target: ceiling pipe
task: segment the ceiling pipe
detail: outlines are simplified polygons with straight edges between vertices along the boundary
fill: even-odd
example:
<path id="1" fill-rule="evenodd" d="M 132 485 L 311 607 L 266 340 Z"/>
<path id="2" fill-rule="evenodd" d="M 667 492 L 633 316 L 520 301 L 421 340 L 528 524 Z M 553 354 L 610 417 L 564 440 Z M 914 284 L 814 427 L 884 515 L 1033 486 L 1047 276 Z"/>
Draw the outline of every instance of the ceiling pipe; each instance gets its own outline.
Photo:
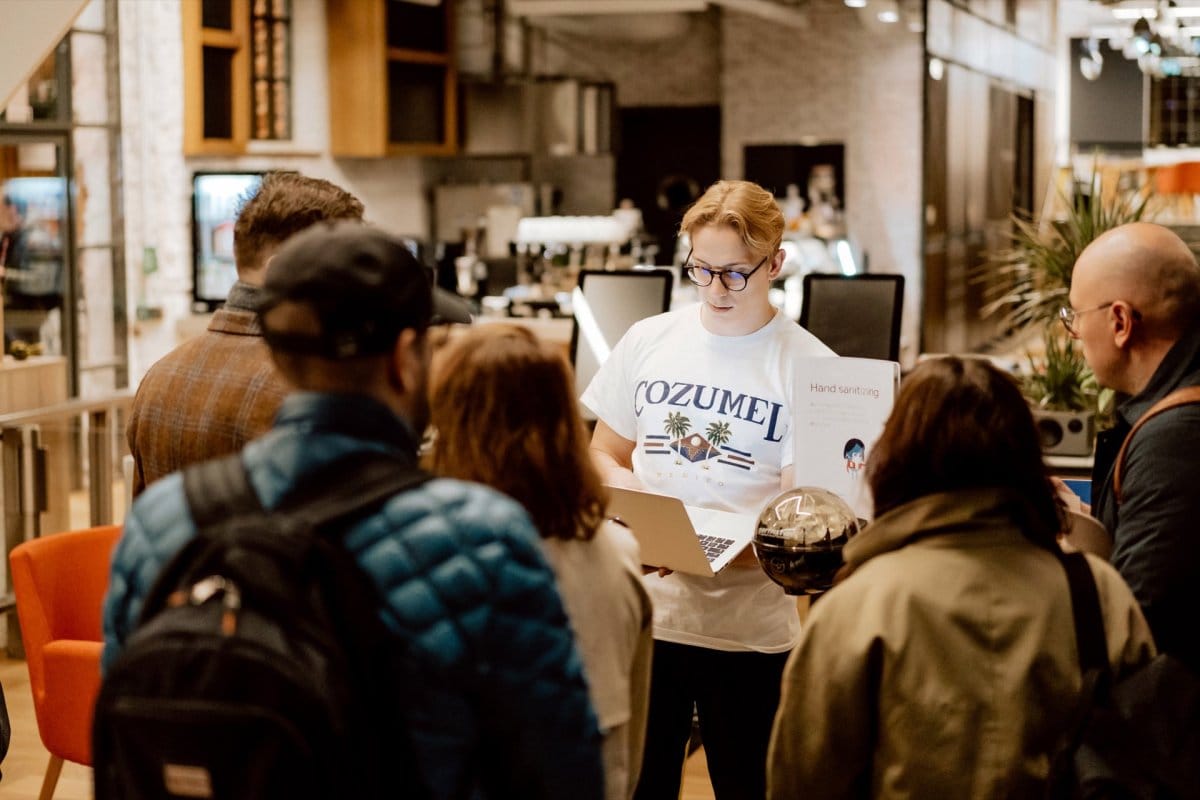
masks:
<path id="1" fill-rule="evenodd" d="M 774 0 L 509 0 L 508 11 L 514 15 L 523 17 L 688 12 L 701 12 L 711 5 L 756 16 L 794 28 L 808 28 L 808 16 L 796 6 Z"/>
<path id="2" fill-rule="evenodd" d="M 713 5 L 753 15 L 794 28 L 805 29 L 809 27 L 809 21 L 806 13 L 795 7 L 770 0 L 709 0 Z"/>

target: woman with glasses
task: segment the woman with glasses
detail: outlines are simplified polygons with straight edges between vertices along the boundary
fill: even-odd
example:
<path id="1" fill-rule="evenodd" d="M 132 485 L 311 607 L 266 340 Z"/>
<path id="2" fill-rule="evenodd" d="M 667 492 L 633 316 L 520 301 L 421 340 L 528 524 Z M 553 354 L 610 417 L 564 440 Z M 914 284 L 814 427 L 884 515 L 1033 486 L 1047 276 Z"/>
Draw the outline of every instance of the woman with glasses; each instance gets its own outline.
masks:
<path id="1" fill-rule="evenodd" d="M 767 291 L 782 267 L 783 216 L 772 194 L 744 180 L 714 183 L 685 214 L 680 227 L 693 244 L 683 271 L 698 288 L 700 302 L 636 323 L 618 343 L 581 398 L 599 418 L 590 447 L 606 483 L 678 496 L 689 505 L 757 515 L 766 501 L 791 485 L 792 433 L 790 400 L 793 366 L 799 357 L 833 355 L 827 347 L 770 304 Z M 654 605 L 654 650 L 646 750 L 636 798 L 676 799 L 694 712 L 699 720 L 710 775 L 717 800 L 764 797 L 766 751 L 787 655 L 801 630 L 794 600 L 766 577 L 749 549 L 714 578 L 652 570 L 643 578 Z"/>

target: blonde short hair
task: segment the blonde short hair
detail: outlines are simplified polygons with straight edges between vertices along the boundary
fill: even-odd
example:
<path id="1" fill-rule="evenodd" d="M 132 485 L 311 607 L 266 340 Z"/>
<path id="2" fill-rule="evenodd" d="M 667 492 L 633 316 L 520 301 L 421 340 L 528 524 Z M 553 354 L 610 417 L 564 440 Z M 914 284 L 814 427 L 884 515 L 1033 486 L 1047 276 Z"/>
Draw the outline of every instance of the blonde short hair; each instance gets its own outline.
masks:
<path id="1" fill-rule="evenodd" d="M 727 225 L 735 230 L 751 253 L 760 256 L 770 256 L 780 247 L 784 226 L 784 216 L 773 195 L 755 183 L 739 180 L 722 180 L 713 184 L 686 212 L 680 226 L 680 231 L 692 236 L 697 229 L 710 225 Z"/>

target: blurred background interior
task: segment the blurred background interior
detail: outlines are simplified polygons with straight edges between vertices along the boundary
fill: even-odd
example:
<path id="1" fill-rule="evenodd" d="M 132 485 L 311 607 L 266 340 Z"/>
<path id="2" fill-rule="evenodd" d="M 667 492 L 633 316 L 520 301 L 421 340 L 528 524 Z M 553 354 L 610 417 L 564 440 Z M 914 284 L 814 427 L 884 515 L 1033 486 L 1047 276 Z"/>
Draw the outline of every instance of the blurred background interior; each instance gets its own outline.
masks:
<path id="1" fill-rule="evenodd" d="M 773 190 L 786 219 L 786 265 L 771 297 L 799 320 L 807 274 L 898 275 L 881 309 L 898 306 L 894 353 L 905 367 L 930 353 L 980 353 L 1032 374 L 1058 351 L 1040 316 L 1009 314 L 1031 288 L 1053 299 L 1063 285 L 1007 270 L 1021 219 L 1050 238 L 1076 215 L 1146 203 L 1144 217 L 1176 227 L 1187 242 L 1200 241 L 1200 0 L 180 0 L 5 0 L 0 37 L 0 264 L 4 265 L 0 397 L 0 500 L 8 549 L 29 536 L 123 518 L 124 412 L 141 375 L 158 357 L 203 328 L 233 281 L 232 226 L 240 200 L 269 169 L 295 170 L 338 183 L 364 200 L 369 220 L 406 239 L 440 284 L 471 299 L 481 318 L 516 318 L 570 348 L 580 273 L 658 268 L 672 273 L 665 308 L 693 297 L 679 269 L 688 247 L 676 230 L 687 205 L 717 178 L 746 178 Z M 1087 459 L 1095 401 L 1057 406 L 1030 399 L 1057 414 L 1059 456 Z"/>

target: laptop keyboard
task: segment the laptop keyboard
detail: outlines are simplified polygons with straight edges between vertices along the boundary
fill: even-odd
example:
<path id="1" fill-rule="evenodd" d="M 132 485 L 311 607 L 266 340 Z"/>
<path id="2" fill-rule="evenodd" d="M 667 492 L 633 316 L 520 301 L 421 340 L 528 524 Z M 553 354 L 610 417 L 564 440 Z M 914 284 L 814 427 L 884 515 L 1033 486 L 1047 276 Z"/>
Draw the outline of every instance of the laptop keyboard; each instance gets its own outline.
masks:
<path id="1" fill-rule="evenodd" d="M 702 534 L 698 534 L 699 541 L 706 554 L 707 558 L 710 562 L 714 560 L 722 554 L 731 546 L 735 543 L 735 540 L 723 537 Z"/>

